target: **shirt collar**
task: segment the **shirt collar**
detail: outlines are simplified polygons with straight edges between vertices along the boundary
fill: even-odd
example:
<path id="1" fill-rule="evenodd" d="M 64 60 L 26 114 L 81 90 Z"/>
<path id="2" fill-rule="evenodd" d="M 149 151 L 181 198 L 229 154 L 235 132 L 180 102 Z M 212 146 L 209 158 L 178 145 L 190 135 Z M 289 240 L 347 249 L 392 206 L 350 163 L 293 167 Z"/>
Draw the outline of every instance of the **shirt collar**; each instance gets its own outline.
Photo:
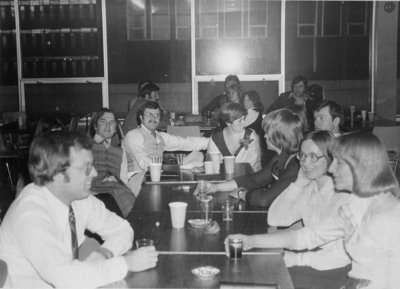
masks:
<path id="1" fill-rule="evenodd" d="M 94 142 L 98 144 L 102 144 L 103 143 L 107 149 L 108 148 L 110 147 L 111 140 L 109 139 L 105 139 L 97 134 L 95 134 L 95 136 L 93 138 Z"/>

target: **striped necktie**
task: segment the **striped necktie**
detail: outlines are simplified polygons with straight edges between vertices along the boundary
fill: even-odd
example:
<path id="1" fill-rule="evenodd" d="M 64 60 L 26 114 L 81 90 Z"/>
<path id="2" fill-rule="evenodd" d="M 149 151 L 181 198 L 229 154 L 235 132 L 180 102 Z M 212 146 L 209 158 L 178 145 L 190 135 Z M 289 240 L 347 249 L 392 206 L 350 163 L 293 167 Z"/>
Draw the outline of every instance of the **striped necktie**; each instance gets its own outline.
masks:
<path id="1" fill-rule="evenodd" d="M 69 207 L 69 221 L 71 233 L 71 241 L 73 257 L 74 259 L 78 259 L 78 246 L 76 228 L 75 217 L 73 209 L 71 205 Z"/>

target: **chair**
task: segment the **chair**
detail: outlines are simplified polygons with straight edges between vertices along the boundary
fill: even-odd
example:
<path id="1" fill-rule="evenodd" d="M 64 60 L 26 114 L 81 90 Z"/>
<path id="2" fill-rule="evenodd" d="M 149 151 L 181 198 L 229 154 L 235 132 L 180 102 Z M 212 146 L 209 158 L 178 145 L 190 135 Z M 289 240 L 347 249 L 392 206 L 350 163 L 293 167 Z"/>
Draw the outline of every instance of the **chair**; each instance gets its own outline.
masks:
<path id="1" fill-rule="evenodd" d="M 167 133 L 178 136 L 187 137 L 200 137 L 201 135 L 199 126 L 168 126 L 167 129 Z"/>
<path id="2" fill-rule="evenodd" d="M 17 161 L 17 167 L 19 167 L 19 161 L 21 157 L 21 156 L 18 152 L 12 151 L 6 148 L 1 134 L 0 135 L 0 161 L 4 159 L 5 166 L 7 173 L 8 177 L 12 190 L 15 190 L 15 187 L 13 177 L 10 168 L 9 161 L 12 160 Z"/>
<path id="3" fill-rule="evenodd" d="M 71 117 L 69 125 L 68 130 L 72 132 L 77 132 L 78 130 L 78 126 L 80 118 L 79 115 L 73 115 L 75 116 L 71 116 Z"/>
<path id="4" fill-rule="evenodd" d="M 7 278 L 8 272 L 8 267 L 5 261 L 4 261 L 0 259 L 0 288 L 4 288 L 3 287 Z"/>
<path id="5" fill-rule="evenodd" d="M 2 117 L 5 124 L 7 124 L 13 122 L 18 122 L 18 118 L 21 117 L 22 117 L 23 122 L 25 125 L 27 117 L 27 116 L 25 112 L 3 112 Z"/>
<path id="6" fill-rule="evenodd" d="M 388 156 L 392 166 L 394 173 L 396 173 L 397 167 L 400 160 L 400 126 L 374 126 L 373 132 L 381 141 L 385 146 L 388 152 Z"/>

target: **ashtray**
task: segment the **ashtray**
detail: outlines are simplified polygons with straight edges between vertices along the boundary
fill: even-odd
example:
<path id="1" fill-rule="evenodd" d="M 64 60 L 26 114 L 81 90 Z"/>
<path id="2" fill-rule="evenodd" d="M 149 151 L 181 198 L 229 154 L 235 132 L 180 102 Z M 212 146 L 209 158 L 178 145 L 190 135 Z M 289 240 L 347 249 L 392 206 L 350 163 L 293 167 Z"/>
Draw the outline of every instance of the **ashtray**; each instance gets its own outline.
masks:
<path id="1" fill-rule="evenodd" d="M 203 278 L 209 278 L 213 277 L 218 274 L 219 274 L 220 270 L 219 269 L 212 266 L 203 266 L 201 267 L 193 268 L 191 272 L 198 277 Z"/>
<path id="2" fill-rule="evenodd" d="M 191 219 L 187 221 L 189 222 L 188 223 L 194 228 L 203 228 L 207 225 L 207 221 L 204 219 Z"/>

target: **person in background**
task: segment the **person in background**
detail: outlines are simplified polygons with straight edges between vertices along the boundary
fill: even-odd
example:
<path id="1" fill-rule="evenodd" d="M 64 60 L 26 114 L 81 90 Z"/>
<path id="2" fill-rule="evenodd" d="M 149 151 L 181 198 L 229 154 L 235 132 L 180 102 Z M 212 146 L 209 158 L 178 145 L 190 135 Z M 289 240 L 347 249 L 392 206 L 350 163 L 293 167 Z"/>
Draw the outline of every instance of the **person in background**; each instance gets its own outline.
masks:
<path id="1" fill-rule="evenodd" d="M 349 202 L 350 194 L 343 192 L 335 192 L 332 178 L 328 174 L 327 170 L 332 161 L 328 151 L 334 141 L 334 137 L 329 131 L 319 131 L 308 134 L 303 140 L 298 155 L 300 166 L 297 178 L 289 187 L 278 196 L 271 205 L 268 211 L 268 223 L 270 226 L 283 227 L 288 227 L 300 221 L 306 226 L 311 226 L 322 221 L 331 215 L 336 213 L 339 207 Z M 328 270 L 343 267 L 351 262 L 344 249 L 342 240 L 339 239 L 322 246 L 316 251 L 309 251 L 297 253 L 290 251 L 285 251 L 284 257 L 287 267 L 298 266 L 310 266 L 315 269 L 320 270 Z"/>
<path id="2" fill-rule="evenodd" d="M 329 171 L 333 177 L 335 188 L 338 191 L 352 192 L 351 200 L 346 204 L 340 207 L 337 212 L 321 222 L 294 231 L 290 230 L 267 234 L 253 235 L 249 236 L 240 234 L 228 236 L 225 242 L 228 253 L 228 238 L 242 238 L 245 251 L 253 248 L 284 248 L 295 250 L 312 249 L 339 239 L 343 240 L 345 249 L 351 260 L 351 269 L 348 274 L 349 278 L 341 288 L 382 288 L 391 289 L 398 288 L 400 281 L 400 275 L 397 270 L 400 266 L 400 225 L 400 202 L 399 198 L 400 192 L 398 182 L 391 168 L 385 147 L 373 133 L 361 132 L 355 132 L 339 136 L 331 151 L 333 158 Z"/>
<path id="3" fill-rule="evenodd" d="M 158 260 L 158 253 L 153 246 L 140 248 L 134 251 L 130 251 L 133 241 L 133 231 L 128 222 L 107 210 L 102 202 L 93 196 L 90 191 L 91 181 L 97 174 L 93 166 L 92 143 L 89 137 L 75 132 L 53 132 L 37 137 L 31 144 L 29 156 L 29 169 L 33 182 L 24 188 L 19 197 L 12 203 L 5 216 L 0 227 L 0 258 L 7 263 L 8 271 L 5 287 L 28 288 L 72 287 L 79 288 L 100 287 L 124 278 L 128 271 L 140 271 L 155 267 Z M 104 242 L 100 247 L 90 253 L 86 259 L 79 261 L 79 246 L 85 241 L 84 230 L 100 235 Z"/>
<path id="4" fill-rule="evenodd" d="M 271 112 L 263 120 L 263 127 L 268 148 L 275 151 L 277 153 L 265 167 L 255 174 L 237 177 L 230 181 L 215 184 L 207 183 L 207 193 L 215 193 L 219 191 L 230 191 L 235 190 L 231 195 L 246 201 L 248 205 L 253 206 L 262 207 L 267 209 L 276 197 L 290 185 L 296 178 L 299 168 L 299 164 L 296 155 L 298 151 L 300 143 L 303 137 L 302 123 L 300 117 L 291 111 L 286 109 L 282 109 Z"/>
<path id="5" fill-rule="evenodd" d="M 62 122 L 57 118 L 53 116 L 45 116 L 40 118 L 36 126 L 34 134 L 33 139 L 37 137 L 41 136 L 47 133 L 55 131 L 63 131 L 67 129 Z M 25 186 L 26 185 L 32 182 L 29 173 L 27 163 L 24 161 L 23 165 L 22 165 L 18 174 L 18 178 L 16 186 L 16 198 Z"/>
<path id="6" fill-rule="evenodd" d="M 267 108 L 266 113 L 268 113 L 277 109 L 285 108 L 292 109 L 293 106 L 298 105 L 302 107 L 305 113 L 306 118 L 307 122 L 307 127 L 309 131 L 313 130 L 312 126 L 313 124 L 313 114 L 315 109 L 320 102 L 319 97 L 320 99 L 321 95 L 314 94 L 312 98 L 308 93 L 308 81 L 306 77 L 300 76 L 296 76 L 293 80 L 291 86 L 291 91 L 288 91 L 281 94 L 274 103 L 273 103 Z M 313 91 L 318 91 L 318 88 L 313 88 Z"/>
<path id="7" fill-rule="evenodd" d="M 105 197 L 101 195 L 106 193 L 111 195 L 117 203 L 123 217 L 127 217 L 131 210 L 134 204 L 135 196 L 128 186 L 128 171 L 126 154 L 120 147 L 112 145 L 111 140 L 116 131 L 117 124 L 117 119 L 115 113 L 106 108 L 101 108 L 92 119 L 90 124 L 89 133 L 94 142 L 92 149 L 94 160 L 93 164 L 98 174 L 92 179 L 91 190 L 98 194 L 101 200 Z"/>
<path id="8" fill-rule="evenodd" d="M 262 113 L 264 109 L 262 104 L 261 99 L 257 91 L 251 90 L 252 91 L 247 91 L 243 93 L 243 97 L 242 101 L 244 108 L 248 111 L 246 116 L 245 121 L 246 128 L 250 128 L 254 130 L 260 137 L 264 135 L 262 128 Z"/>
<path id="9" fill-rule="evenodd" d="M 159 101 L 158 91 L 161 89 L 156 84 L 149 80 L 139 84 L 139 92 L 137 97 L 129 102 L 129 111 L 125 117 L 122 129 L 125 135 L 131 130 L 137 128 L 139 122 L 138 115 L 138 111 L 146 101 L 160 102 Z"/>
<path id="10" fill-rule="evenodd" d="M 132 130 L 127 133 L 122 143 L 122 148 L 127 152 L 128 164 L 129 186 L 136 196 L 139 194 L 141 186 L 145 173 L 152 162 L 152 156 L 162 156 L 164 151 L 197 151 L 206 149 L 209 142 L 209 138 L 199 137 L 180 137 L 166 133 L 157 131 L 162 115 L 162 111 L 158 103 L 148 101 L 140 109 L 138 113 L 142 124 L 137 128 Z M 199 152 L 193 152 L 192 156 L 197 155 L 200 157 L 199 162 L 203 162 L 203 155 Z M 191 157 L 190 154 L 187 158 Z"/>
<path id="11" fill-rule="evenodd" d="M 317 107 L 314 113 L 314 124 L 315 130 L 327 130 L 333 133 L 337 138 L 341 133 L 341 129 L 340 129 L 343 124 L 344 120 L 344 115 L 342 107 L 333 101 L 324 101 Z"/>
<path id="12" fill-rule="evenodd" d="M 208 146 L 207 153 L 218 153 L 224 156 L 236 156 L 236 162 L 239 163 L 245 162 L 250 164 L 255 172 L 257 172 L 261 169 L 259 136 L 251 129 L 245 127 L 245 118 L 247 114 L 247 110 L 240 104 L 231 102 L 222 106 L 220 114 L 220 122 L 226 124 L 225 128 L 214 132 Z"/>
<path id="13" fill-rule="evenodd" d="M 240 82 L 239 78 L 235 75 L 228 75 L 225 79 L 225 81 L 224 86 L 225 90 L 222 94 L 217 96 L 214 98 L 204 107 L 201 110 L 202 115 L 206 115 L 209 113 L 207 112 L 213 113 L 217 113 L 220 108 L 227 102 L 239 102 L 239 98 L 238 101 L 234 101 L 234 98 L 235 94 L 232 95 L 232 91 L 230 89 L 231 87 L 236 86 L 235 90 L 239 89 L 240 92 Z M 228 96 L 231 95 L 233 96 Z"/>

